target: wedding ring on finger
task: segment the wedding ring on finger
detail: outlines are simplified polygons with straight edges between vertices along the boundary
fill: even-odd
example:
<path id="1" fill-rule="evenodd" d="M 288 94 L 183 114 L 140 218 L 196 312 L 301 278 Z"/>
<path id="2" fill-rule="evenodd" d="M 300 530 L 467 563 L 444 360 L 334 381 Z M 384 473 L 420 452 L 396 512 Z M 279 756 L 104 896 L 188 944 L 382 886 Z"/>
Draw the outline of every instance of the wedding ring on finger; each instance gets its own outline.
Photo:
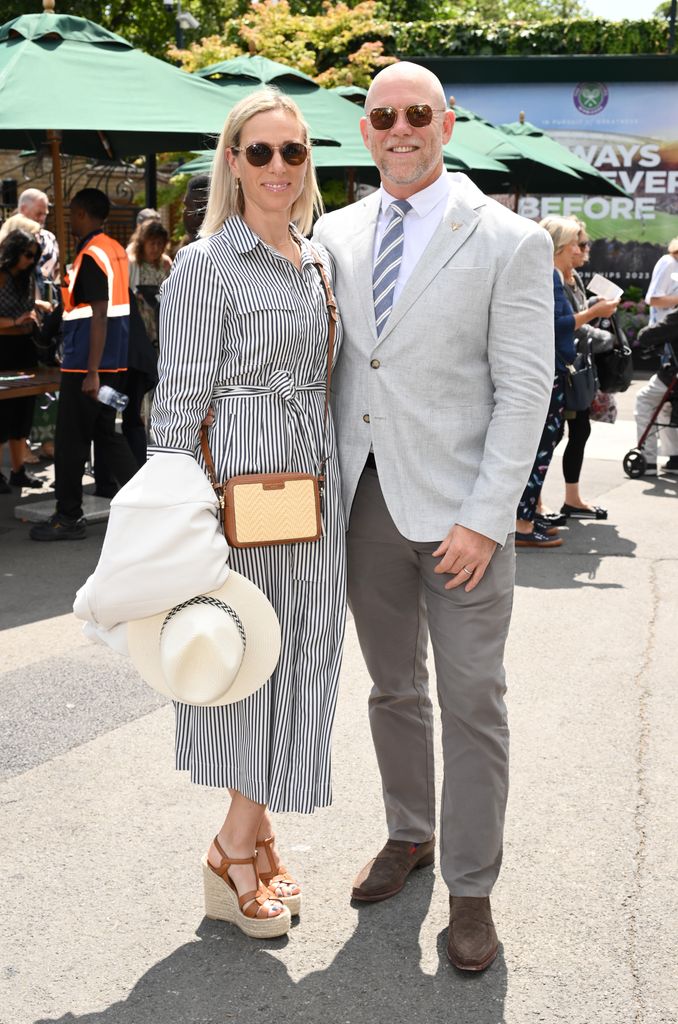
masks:
<path id="1" fill-rule="evenodd" d="M 462 567 L 463 570 L 469 577 L 473 575 L 474 570 L 470 570 L 465 566 Z"/>

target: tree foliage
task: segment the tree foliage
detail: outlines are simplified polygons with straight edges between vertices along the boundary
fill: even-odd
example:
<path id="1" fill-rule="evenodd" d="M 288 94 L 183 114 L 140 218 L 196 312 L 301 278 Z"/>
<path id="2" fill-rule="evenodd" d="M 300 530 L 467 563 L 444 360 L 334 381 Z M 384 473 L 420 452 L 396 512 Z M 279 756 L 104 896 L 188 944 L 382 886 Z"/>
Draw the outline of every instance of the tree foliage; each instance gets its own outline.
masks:
<path id="1" fill-rule="evenodd" d="M 395 26 L 395 46 L 399 56 L 559 55 L 568 54 L 637 54 L 666 53 L 668 41 L 667 24 L 661 20 L 612 22 L 602 19 L 553 19 L 532 22 L 512 21 L 486 21 L 479 18 L 431 22 L 401 23 Z"/>
<path id="2" fill-rule="evenodd" d="M 106 4 L 93 0 L 56 0 L 56 12 L 82 17 L 97 23 L 124 38 L 135 46 L 156 57 L 165 57 L 168 45 L 175 40 L 175 12 L 165 9 L 161 0 L 107 0 Z M 226 19 L 240 15 L 249 5 L 248 0 L 182 0 L 182 9 L 191 13 L 200 22 L 200 29 L 191 34 L 204 35 L 222 31 Z M 21 15 L 42 13 L 42 0 L 0 0 L 0 25 Z"/>
<path id="3" fill-rule="evenodd" d="M 290 0 L 263 0 L 252 5 L 240 19 L 230 21 L 222 36 L 213 36 L 193 44 L 186 50 L 170 49 L 170 55 L 180 61 L 185 70 L 192 71 L 243 53 L 257 54 L 291 66 L 313 77 L 324 86 L 347 84 L 368 86 L 375 71 L 396 58 L 384 53 L 387 46 L 393 55 L 395 42 L 393 25 L 379 14 L 379 5 L 371 0 L 363 0 L 351 7 L 347 2 L 325 3 L 322 14 L 314 15 L 293 12 Z"/>
<path id="4" fill-rule="evenodd" d="M 365 0 L 211 0 L 181 0 L 183 8 L 200 21 L 200 29 L 186 33 L 189 49 L 180 52 L 174 47 L 175 13 L 165 9 L 161 0 L 56 0 L 57 11 L 82 16 L 101 24 L 150 54 L 179 61 L 189 71 L 244 53 L 257 53 L 296 67 L 326 85 L 349 84 L 368 85 L 375 71 L 398 56 L 666 53 L 670 0 L 660 2 L 653 20 L 613 22 L 586 16 L 585 0 Z M 40 13 L 42 0 L 0 0 L 0 24 L 24 13 Z"/>

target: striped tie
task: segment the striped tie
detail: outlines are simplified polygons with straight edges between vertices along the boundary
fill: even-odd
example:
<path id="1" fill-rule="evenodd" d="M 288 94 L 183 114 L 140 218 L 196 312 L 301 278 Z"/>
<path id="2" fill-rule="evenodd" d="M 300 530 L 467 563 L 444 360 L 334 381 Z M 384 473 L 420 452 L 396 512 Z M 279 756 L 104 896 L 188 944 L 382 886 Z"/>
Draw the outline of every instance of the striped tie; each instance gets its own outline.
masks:
<path id="1" fill-rule="evenodd" d="M 393 304 L 393 295 L 398 276 L 403 253 L 404 234 L 403 221 L 406 214 L 412 207 L 408 200 L 397 200 L 390 205 L 391 219 L 387 226 L 381 242 L 373 273 L 373 289 L 377 335 L 380 335 L 389 317 Z"/>

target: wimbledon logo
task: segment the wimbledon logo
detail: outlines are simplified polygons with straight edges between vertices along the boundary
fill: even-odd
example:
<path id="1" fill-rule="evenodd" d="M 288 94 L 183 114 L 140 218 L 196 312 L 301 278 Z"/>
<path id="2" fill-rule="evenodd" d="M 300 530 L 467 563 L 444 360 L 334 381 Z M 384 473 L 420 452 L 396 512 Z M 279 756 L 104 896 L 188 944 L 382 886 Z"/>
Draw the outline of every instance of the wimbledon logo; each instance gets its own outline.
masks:
<path id="1" fill-rule="evenodd" d="M 575 87 L 573 95 L 574 105 L 579 112 L 586 115 L 593 115 L 601 113 L 605 108 L 608 102 L 609 96 L 609 90 L 605 84 L 598 82 L 587 82 L 585 83 L 580 83 Z"/>

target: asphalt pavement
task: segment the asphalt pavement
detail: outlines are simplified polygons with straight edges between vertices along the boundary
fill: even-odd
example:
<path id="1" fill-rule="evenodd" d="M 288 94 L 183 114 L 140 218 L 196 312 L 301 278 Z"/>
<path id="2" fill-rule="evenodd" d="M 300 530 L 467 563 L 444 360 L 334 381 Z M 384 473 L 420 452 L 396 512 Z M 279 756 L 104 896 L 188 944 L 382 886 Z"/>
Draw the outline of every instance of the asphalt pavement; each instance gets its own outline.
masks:
<path id="1" fill-rule="evenodd" d="M 462 976 L 446 960 L 447 897 L 437 867 L 414 873 L 402 894 L 384 903 L 360 906 L 349 901 L 351 878 L 385 840 L 379 781 L 365 712 L 369 683 L 349 621 L 334 744 L 334 805 L 310 817 L 279 815 L 277 825 L 282 853 L 305 887 L 302 916 L 287 937 L 254 943 L 232 926 L 204 919 L 199 861 L 226 808 L 222 792 L 193 786 L 173 769 L 173 713 L 170 705 L 139 681 L 126 659 L 86 642 L 70 610 L 75 590 L 95 565 L 105 527 L 94 525 L 81 543 L 36 544 L 13 514 L 16 498 L 0 497 L 0 769 L 0 868 L 0 1024 L 449 1024 L 669 1024 L 678 1020 L 675 762 L 677 714 L 674 638 L 678 622 L 678 476 L 628 480 L 620 461 L 635 440 L 631 412 L 634 388 L 620 400 L 620 419 L 614 426 L 595 424 L 583 473 L 583 493 L 609 509 L 608 520 L 570 522 L 562 549 L 518 552 L 515 606 L 507 656 L 512 759 L 504 864 L 492 901 L 502 946 L 496 962 L 483 975 Z M 562 469 L 556 456 L 544 493 L 553 508 L 562 502 Z"/>

